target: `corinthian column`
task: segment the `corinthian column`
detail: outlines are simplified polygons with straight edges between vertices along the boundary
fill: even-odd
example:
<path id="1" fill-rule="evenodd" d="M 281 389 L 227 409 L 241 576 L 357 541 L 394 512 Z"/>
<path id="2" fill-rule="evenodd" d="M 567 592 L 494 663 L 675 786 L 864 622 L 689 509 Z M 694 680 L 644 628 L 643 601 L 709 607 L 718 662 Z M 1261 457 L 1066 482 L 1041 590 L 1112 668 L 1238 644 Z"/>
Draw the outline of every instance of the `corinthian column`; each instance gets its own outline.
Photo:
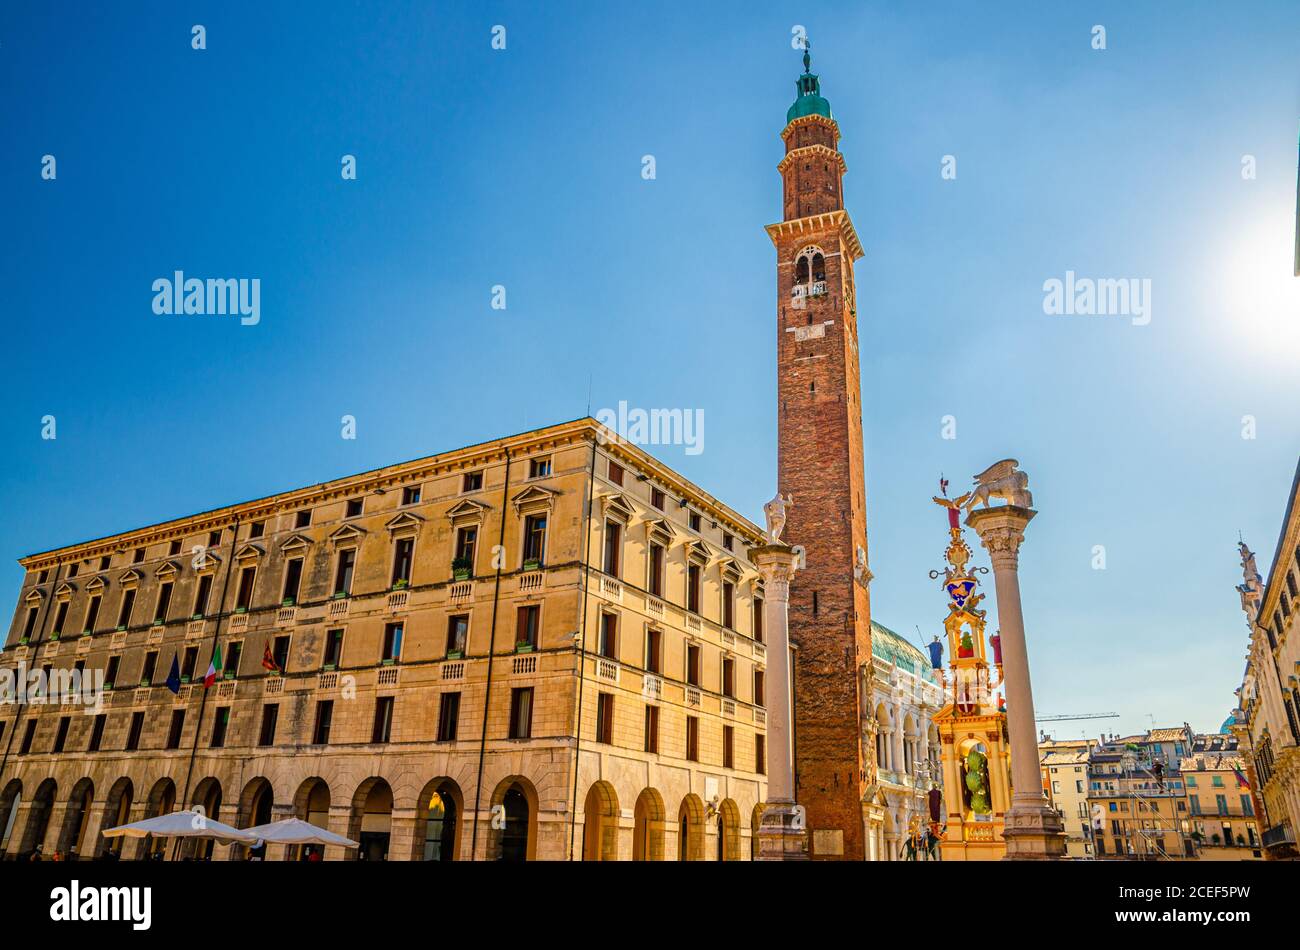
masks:
<path id="1" fill-rule="evenodd" d="M 800 556 L 789 546 L 774 542 L 751 550 L 750 557 L 764 579 L 764 613 L 765 629 L 768 635 L 764 700 L 767 714 L 768 772 L 768 793 L 759 829 L 759 860 L 786 861 L 808 859 L 808 841 L 803 809 L 794 802 L 793 732 L 788 617 L 789 586 Z"/>
<path id="2" fill-rule="evenodd" d="M 1007 725 L 1011 745 L 1012 801 L 1003 825 L 1007 859 L 1056 859 L 1064 857 L 1066 841 L 1062 819 L 1043 796 L 1032 693 L 1018 577 L 1018 552 L 1027 525 L 1037 512 L 1029 508 L 1007 505 L 970 511 L 967 521 L 989 553 L 994 574 L 1007 706 Z"/>

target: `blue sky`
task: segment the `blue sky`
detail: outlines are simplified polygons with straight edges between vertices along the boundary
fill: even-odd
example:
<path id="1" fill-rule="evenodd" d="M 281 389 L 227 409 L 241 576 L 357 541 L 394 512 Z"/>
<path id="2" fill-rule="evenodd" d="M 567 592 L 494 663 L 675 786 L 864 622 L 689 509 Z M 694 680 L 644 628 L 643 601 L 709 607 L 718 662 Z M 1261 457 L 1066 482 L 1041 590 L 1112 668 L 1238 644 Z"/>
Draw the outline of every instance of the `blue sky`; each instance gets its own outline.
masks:
<path id="1" fill-rule="evenodd" d="M 941 471 L 958 487 L 992 461 L 1013 455 L 1030 474 L 1038 510 L 1020 559 L 1037 712 L 1119 711 L 1121 720 L 1064 724 L 1058 736 L 1183 722 L 1212 731 L 1228 713 L 1244 662 L 1246 630 L 1235 592 L 1237 531 L 1269 562 L 1300 449 L 1300 281 L 1291 276 L 1300 90 L 1295 3 L 1140 5 L 839 4 L 300 4 L 9 4 L 1 14 L 0 308 L 5 334 L 0 598 L 12 606 L 21 580 L 17 556 L 582 415 L 615 404 L 704 410 L 704 452 L 652 451 L 756 521 L 775 484 L 774 253 L 762 227 L 780 218 L 780 133 L 800 66 L 790 30 L 803 25 L 843 138 L 847 204 L 867 253 L 857 268 L 874 618 L 909 636 L 938 631 L 945 599 L 926 573 L 942 563 L 944 517 L 929 501 Z M 261 279 L 261 323 L 154 315 L 151 283 L 179 268 L 191 275 Z M 1077 275 L 1152 280 L 1152 321 L 1043 314 L 1043 281 Z M 339 438 L 342 414 L 357 416 L 358 439 Z M 357 156 L 357 181 L 341 180 L 342 155 Z M 190 49 L 194 23 L 207 27 L 207 50 Z M 940 178 L 942 156 L 956 155 L 957 179 Z M 56 156 L 57 180 L 40 178 L 44 154 Z M 57 417 L 57 440 L 40 438 L 44 415 Z M 507 288 L 505 311 L 488 306 L 496 284 Z M 957 416 L 957 439 L 940 438 L 946 414 Z M 506 50 L 489 46 L 495 24 L 506 26 Z M 1106 26 L 1106 50 L 1091 48 L 1093 25 Z M 645 154 L 655 155 L 657 178 L 640 177 Z M 1092 569 L 1094 545 L 1106 547 L 1106 570 Z M 1245 415 L 1255 416 L 1256 438 L 1241 438 Z"/>

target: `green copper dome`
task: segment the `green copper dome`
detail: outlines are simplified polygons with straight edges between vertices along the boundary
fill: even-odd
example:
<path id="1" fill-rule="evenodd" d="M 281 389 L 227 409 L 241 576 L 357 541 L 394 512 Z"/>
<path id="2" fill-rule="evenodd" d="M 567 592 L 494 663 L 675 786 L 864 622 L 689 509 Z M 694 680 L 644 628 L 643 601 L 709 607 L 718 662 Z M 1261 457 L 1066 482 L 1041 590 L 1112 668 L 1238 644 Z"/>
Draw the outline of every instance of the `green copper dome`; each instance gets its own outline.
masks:
<path id="1" fill-rule="evenodd" d="M 804 73 L 796 79 L 797 97 L 787 113 L 787 124 L 795 119 L 811 115 L 818 115 L 831 119 L 830 103 L 821 95 L 819 77 L 810 72 L 810 54 L 806 46 L 803 57 Z"/>

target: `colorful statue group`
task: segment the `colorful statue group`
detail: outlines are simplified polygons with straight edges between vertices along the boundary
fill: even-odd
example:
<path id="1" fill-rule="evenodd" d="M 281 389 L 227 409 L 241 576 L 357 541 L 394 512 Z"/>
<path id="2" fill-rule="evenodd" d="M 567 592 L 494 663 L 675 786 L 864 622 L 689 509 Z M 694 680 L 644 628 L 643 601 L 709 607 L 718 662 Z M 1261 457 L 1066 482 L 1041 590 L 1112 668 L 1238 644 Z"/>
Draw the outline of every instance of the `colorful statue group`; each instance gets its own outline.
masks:
<path id="1" fill-rule="evenodd" d="M 989 814 L 992 810 L 990 798 L 987 758 L 978 748 L 972 748 L 966 756 L 964 767 L 964 782 L 965 786 L 964 797 L 968 808 L 975 814 Z"/>

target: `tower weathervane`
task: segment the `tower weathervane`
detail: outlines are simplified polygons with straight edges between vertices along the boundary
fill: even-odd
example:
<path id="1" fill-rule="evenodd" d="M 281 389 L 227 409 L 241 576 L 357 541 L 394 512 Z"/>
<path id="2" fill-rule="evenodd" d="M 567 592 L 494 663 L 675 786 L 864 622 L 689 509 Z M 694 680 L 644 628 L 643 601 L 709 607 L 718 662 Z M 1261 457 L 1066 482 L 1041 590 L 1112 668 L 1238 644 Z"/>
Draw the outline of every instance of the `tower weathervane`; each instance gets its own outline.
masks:
<path id="1" fill-rule="evenodd" d="M 810 73 L 810 64 L 811 60 L 810 55 L 810 51 L 811 45 L 809 40 L 805 39 L 804 42 L 804 48 L 803 61 L 805 74 Z"/>

